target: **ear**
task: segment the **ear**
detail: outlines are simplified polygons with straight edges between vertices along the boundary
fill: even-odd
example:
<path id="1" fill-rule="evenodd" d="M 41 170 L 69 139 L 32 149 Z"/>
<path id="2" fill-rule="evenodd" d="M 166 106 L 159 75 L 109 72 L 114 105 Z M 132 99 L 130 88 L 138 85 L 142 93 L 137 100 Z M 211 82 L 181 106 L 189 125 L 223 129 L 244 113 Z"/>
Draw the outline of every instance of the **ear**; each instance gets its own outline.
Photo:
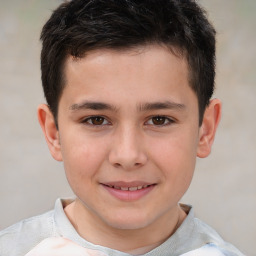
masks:
<path id="1" fill-rule="evenodd" d="M 52 113 L 48 106 L 45 104 L 41 104 L 40 106 L 39 104 L 37 115 L 38 113 L 38 119 L 43 132 L 51 154 L 54 159 L 58 161 L 62 161 L 61 147 L 60 144 L 59 132 L 56 126 L 54 118 Z"/>
<path id="2" fill-rule="evenodd" d="M 214 140 L 217 128 L 220 121 L 221 115 L 221 101 L 217 99 L 213 99 L 208 106 L 205 111 L 203 119 L 202 124 L 199 130 L 199 141 L 197 151 L 197 156 L 201 158 L 207 157 L 211 152 L 211 148 Z"/>

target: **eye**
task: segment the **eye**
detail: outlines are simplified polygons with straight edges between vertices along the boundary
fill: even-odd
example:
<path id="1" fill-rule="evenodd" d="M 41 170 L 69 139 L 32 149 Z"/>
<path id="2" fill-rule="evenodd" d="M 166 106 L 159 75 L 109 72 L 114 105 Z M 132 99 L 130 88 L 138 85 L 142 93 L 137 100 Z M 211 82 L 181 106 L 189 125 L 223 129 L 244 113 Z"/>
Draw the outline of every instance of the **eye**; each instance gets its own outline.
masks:
<path id="1" fill-rule="evenodd" d="M 155 117 L 151 117 L 146 123 L 146 124 L 158 126 L 163 126 L 168 125 L 174 122 L 173 120 L 164 116 L 153 116 Z"/>
<path id="2" fill-rule="evenodd" d="M 92 116 L 88 118 L 87 117 L 84 121 L 83 119 L 83 123 L 85 123 L 89 125 L 100 126 L 104 125 L 108 125 L 109 123 L 106 118 L 105 118 L 101 116 Z"/>

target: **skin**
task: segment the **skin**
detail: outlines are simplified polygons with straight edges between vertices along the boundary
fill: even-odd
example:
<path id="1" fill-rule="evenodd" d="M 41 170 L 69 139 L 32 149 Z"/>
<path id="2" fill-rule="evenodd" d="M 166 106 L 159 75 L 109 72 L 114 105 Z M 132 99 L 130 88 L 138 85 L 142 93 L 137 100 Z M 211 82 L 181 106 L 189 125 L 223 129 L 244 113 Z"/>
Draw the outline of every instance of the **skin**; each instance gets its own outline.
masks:
<path id="1" fill-rule="evenodd" d="M 160 244 L 172 234 L 187 216 L 177 203 L 189 187 L 195 167 L 196 157 L 205 157 L 209 155 L 220 118 L 221 104 L 218 99 L 212 100 L 206 110 L 202 124 L 199 128 L 198 99 L 188 83 L 188 67 L 185 59 L 174 55 L 168 49 L 155 45 L 150 45 L 145 47 L 124 51 L 100 50 L 89 52 L 82 60 L 70 57 L 66 60 L 65 71 L 66 84 L 60 99 L 58 115 L 58 129 L 56 128 L 52 114 L 46 105 L 40 105 L 38 109 L 38 117 L 52 156 L 58 161 L 63 161 L 67 178 L 72 189 L 77 197 L 76 201 L 65 208 L 66 214 L 80 235 L 90 242 L 126 252 L 131 252 L 138 248 L 144 248 L 143 253 L 147 252 Z M 106 185 L 110 184 L 130 187 L 145 184 L 151 185 L 151 189 L 138 199 L 127 198 L 121 199 L 112 195 Z"/>

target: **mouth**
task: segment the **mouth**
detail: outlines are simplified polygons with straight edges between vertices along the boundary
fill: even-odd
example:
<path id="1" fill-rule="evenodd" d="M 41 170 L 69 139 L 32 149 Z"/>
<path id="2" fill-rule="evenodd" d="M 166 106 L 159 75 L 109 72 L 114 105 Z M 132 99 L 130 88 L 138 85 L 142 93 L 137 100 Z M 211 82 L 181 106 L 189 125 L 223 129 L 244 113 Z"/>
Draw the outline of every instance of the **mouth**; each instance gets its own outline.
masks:
<path id="1" fill-rule="evenodd" d="M 144 189 L 150 186 L 156 185 L 155 184 L 145 185 L 141 186 L 143 185 L 137 186 L 131 186 L 133 187 L 124 186 L 120 187 L 122 186 L 118 186 L 106 185 L 104 183 L 104 185 L 114 189 L 125 191 L 135 191 Z"/>
<path id="2" fill-rule="evenodd" d="M 148 194 L 155 188 L 157 184 L 155 183 L 151 183 L 151 184 L 143 182 L 112 182 L 105 184 L 101 183 L 101 184 L 110 194 L 111 195 L 117 199 L 123 201 L 133 201 L 138 200 L 144 197 Z"/>

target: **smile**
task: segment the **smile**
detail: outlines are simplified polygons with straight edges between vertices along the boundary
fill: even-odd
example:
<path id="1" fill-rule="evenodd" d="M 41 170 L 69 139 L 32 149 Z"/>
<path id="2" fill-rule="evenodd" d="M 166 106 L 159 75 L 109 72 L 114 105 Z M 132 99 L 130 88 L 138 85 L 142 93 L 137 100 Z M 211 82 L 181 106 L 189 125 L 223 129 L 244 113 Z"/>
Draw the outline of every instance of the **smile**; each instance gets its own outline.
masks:
<path id="1" fill-rule="evenodd" d="M 148 187 L 152 185 L 148 185 L 133 187 L 125 187 L 111 186 L 109 184 L 109 187 L 119 190 L 128 191 L 134 191 L 143 189 Z"/>
<path id="2" fill-rule="evenodd" d="M 145 184 L 136 185 L 134 182 L 133 184 L 121 183 L 119 181 L 119 184 L 101 184 L 105 190 L 109 192 L 110 195 L 116 199 L 123 201 L 135 201 L 143 198 L 151 192 L 156 186 L 156 184 Z"/>

